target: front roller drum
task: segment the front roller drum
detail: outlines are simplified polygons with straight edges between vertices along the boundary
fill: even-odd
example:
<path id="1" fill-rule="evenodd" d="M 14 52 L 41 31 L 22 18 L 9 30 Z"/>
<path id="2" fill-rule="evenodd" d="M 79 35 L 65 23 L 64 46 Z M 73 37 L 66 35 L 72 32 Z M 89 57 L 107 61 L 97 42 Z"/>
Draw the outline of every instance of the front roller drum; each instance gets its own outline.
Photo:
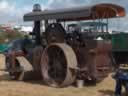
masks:
<path id="1" fill-rule="evenodd" d="M 77 61 L 76 55 L 75 54 L 73 50 L 69 45 L 62 43 L 55 43 L 50 45 L 44 50 L 44 51 L 42 55 L 41 62 L 42 73 L 44 81 L 47 85 L 54 87 L 64 87 L 70 85 L 75 82 L 76 77 Z"/>
<path id="2" fill-rule="evenodd" d="M 9 70 L 9 74 L 11 78 L 11 79 L 18 80 L 24 80 L 32 77 L 29 75 L 32 73 L 33 69 L 32 65 L 31 65 L 27 59 L 23 56 L 19 56 L 15 58 L 16 62 L 14 67 L 10 66 L 12 67 L 9 67 L 8 72 Z M 9 64 L 13 65 L 12 64 L 11 61 Z"/>

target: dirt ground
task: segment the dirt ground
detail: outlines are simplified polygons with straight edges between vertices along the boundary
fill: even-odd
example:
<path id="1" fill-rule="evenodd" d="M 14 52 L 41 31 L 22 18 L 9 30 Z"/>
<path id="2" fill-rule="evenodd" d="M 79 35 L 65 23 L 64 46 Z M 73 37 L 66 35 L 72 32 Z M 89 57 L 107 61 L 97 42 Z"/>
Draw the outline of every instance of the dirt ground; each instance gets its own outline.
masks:
<path id="1" fill-rule="evenodd" d="M 8 73 L 4 72 L 3 69 L 3 65 L 0 65 L 0 94 L 3 96 L 113 96 L 115 83 L 113 79 L 111 77 L 111 75 L 110 75 L 106 78 L 102 82 L 97 84 L 97 86 L 86 86 L 83 88 L 78 88 L 70 86 L 71 87 L 63 88 L 53 88 L 46 86 L 42 84 L 41 85 L 41 81 L 33 81 L 27 82 L 13 81 L 9 80 L 8 75 Z M 1 60 L 3 59 L 0 59 L 0 61 Z M 0 62 L 1 64 L 1 61 Z"/>

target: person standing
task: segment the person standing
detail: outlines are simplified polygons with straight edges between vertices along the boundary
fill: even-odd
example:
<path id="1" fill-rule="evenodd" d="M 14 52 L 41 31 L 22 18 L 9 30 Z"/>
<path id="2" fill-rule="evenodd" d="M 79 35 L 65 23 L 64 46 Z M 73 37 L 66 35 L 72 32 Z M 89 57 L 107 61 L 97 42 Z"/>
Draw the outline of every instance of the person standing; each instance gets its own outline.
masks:
<path id="1" fill-rule="evenodd" d="M 122 96 L 121 93 L 122 95 L 121 91 L 122 93 L 122 86 L 124 86 L 126 93 L 126 95 L 124 96 L 128 96 L 128 64 L 120 64 L 118 69 L 116 71 L 114 76 L 113 76 L 116 81 L 115 92 L 115 96 Z"/>

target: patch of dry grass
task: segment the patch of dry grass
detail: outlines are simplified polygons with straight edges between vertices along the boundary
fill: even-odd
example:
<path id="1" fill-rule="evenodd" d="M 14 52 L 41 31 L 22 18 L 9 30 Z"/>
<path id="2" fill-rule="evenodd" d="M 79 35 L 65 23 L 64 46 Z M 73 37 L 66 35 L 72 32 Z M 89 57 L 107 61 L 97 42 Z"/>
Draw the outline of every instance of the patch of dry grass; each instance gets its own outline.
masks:
<path id="1" fill-rule="evenodd" d="M 41 81 L 34 81 L 34 83 L 28 82 L 11 81 L 7 80 L 8 78 L 7 79 L 7 74 L 3 72 L 0 72 L 1 73 L 0 80 L 0 94 L 2 94 L 2 96 L 107 96 L 105 95 L 112 96 L 113 94 L 114 84 L 114 80 L 111 79 L 111 77 L 106 78 L 104 81 L 98 84 L 96 85 L 98 86 L 87 86 L 83 88 L 67 87 L 69 88 L 53 88 L 40 84 Z"/>
<path id="2" fill-rule="evenodd" d="M 40 84 L 41 81 L 34 81 L 33 83 L 31 82 L 25 82 L 13 81 L 9 81 L 9 79 L 7 73 L 6 73 L 2 71 L 0 71 L 0 92 L 1 96 L 113 96 L 114 91 L 114 87 L 115 83 L 113 79 L 110 77 L 112 76 L 110 76 L 101 82 L 102 83 L 97 84 L 97 86 L 86 86 L 83 88 L 76 88 L 71 86 L 66 88 L 53 88 Z"/>
<path id="3" fill-rule="evenodd" d="M 0 54 L 0 70 L 6 69 L 5 68 L 5 56 L 2 54 Z"/>

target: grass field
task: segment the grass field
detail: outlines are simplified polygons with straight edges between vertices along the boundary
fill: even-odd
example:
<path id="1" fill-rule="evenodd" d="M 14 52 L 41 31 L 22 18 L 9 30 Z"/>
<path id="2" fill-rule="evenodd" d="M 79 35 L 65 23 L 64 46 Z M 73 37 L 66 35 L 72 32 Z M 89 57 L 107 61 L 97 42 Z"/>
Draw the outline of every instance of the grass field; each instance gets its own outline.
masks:
<path id="1" fill-rule="evenodd" d="M 9 80 L 8 75 L 7 73 L 2 70 L 0 72 L 0 92 L 1 96 L 113 96 L 115 83 L 113 79 L 111 77 L 111 75 L 110 75 L 106 78 L 100 83 L 97 84 L 97 86 L 86 86 L 83 88 L 78 88 L 70 86 L 71 87 L 63 88 L 53 88 L 46 86 L 42 84 L 41 85 L 41 81 L 35 81 L 25 82 L 13 81 Z M 0 65 L 0 69 L 2 69 L 3 65 Z M 1 58 L 0 60 L 2 60 Z"/>

